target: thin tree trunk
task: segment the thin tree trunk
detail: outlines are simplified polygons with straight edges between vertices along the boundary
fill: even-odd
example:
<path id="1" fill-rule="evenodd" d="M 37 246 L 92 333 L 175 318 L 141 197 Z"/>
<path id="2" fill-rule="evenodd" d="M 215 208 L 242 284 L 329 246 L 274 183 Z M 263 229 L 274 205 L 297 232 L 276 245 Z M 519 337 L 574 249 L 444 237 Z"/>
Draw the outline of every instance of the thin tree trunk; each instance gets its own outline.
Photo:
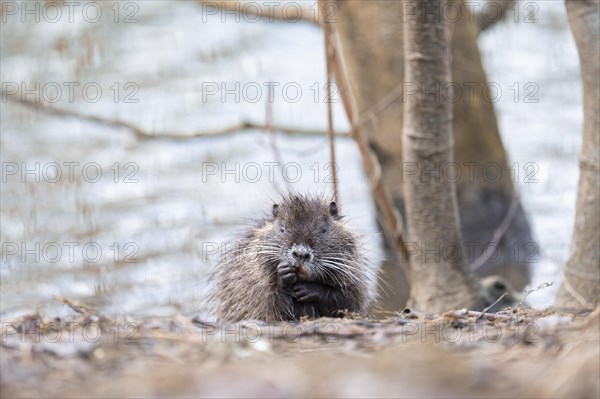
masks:
<path id="1" fill-rule="evenodd" d="M 591 308 L 598 304 L 600 291 L 600 219 L 599 181 L 600 163 L 599 157 L 600 147 L 600 87 L 599 83 L 600 67 L 600 2 L 591 0 L 566 1 L 567 12 L 571 29 L 573 33 L 579 54 L 583 87 L 584 119 L 583 140 L 580 158 L 580 172 L 577 198 L 575 223 L 571 246 L 571 251 L 561 287 L 555 304 L 562 307 Z"/>
<path id="2" fill-rule="evenodd" d="M 448 179 L 437 179 L 434 173 L 426 173 L 453 162 L 452 105 L 445 97 L 442 88 L 447 87 L 451 79 L 449 23 L 438 14 L 424 11 L 444 7 L 447 0 L 412 0 L 406 2 L 403 25 L 405 72 L 405 82 L 418 85 L 417 93 L 406 97 L 402 135 L 404 165 L 417 165 L 418 173 L 408 173 L 404 191 L 409 241 L 417 245 L 410 259 L 411 271 L 411 293 L 409 303 L 411 307 L 432 312 L 439 312 L 455 308 L 480 306 L 480 286 L 469 269 L 465 258 L 460 229 L 455 184 Z"/>

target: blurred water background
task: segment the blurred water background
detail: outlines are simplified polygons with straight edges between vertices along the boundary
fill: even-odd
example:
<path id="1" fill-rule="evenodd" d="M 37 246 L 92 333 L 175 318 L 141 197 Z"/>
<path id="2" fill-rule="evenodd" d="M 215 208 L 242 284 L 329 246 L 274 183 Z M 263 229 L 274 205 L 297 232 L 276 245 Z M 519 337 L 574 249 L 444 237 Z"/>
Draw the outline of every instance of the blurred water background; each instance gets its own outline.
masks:
<path id="1" fill-rule="evenodd" d="M 288 176 L 302 173 L 291 186 L 295 191 L 330 192 L 327 141 L 325 136 L 270 134 L 252 128 L 213 137 L 171 138 L 222 129 L 246 121 L 264 125 L 268 95 L 265 83 L 274 81 L 273 125 L 308 130 L 326 130 L 324 44 L 320 27 L 309 22 L 251 22 L 228 14 L 223 24 L 223 14 L 207 15 L 197 1 L 147 1 L 143 2 L 99 2 L 103 15 L 95 24 L 86 20 L 78 7 L 71 23 L 66 14 L 56 23 L 3 13 L 0 58 L 3 89 L 0 144 L 3 167 L 1 198 L 1 317 L 6 318 L 37 310 L 56 316 L 68 311 L 51 297 L 57 295 L 77 299 L 99 307 L 108 315 L 163 315 L 199 313 L 206 291 L 206 278 L 218 259 L 215 250 L 266 209 L 286 185 L 270 162 L 286 162 Z M 514 168 L 520 171 L 516 182 L 540 249 L 540 262 L 534 265 L 533 287 L 552 280 L 555 286 L 533 293 L 527 300 L 537 307 L 552 304 L 568 254 L 574 217 L 582 123 L 581 89 L 577 53 L 566 19 L 563 0 L 537 2 L 536 23 L 523 23 L 526 11 L 521 2 L 519 23 L 510 18 L 482 34 L 479 41 L 489 80 L 503 90 L 495 105 L 501 133 Z M 377 263 L 383 257 L 371 197 L 359 154 L 351 138 L 337 138 L 341 204 L 353 227 L 364 236 L 369 257 Z M 161 135 L 161 139 L 138 138 L 129 128 L 44 112 L 11 101 L 6 94 L 11 82 L 32 89 L 38 82 L 45 97 L 58 100 L 50 106 L 66 111 L 118 121 Z M 349 130 L 340 103 L 333 105 L 337 131 Z M 233 93 L 222 98 L 222 82 L 230 90 L 240 83 L 240 100 Z M 212 82 L 219 86 L 218 94 L 203 97 Z M 24 166 L 32 170 L 39 163 L 39 173 L 22 174 Z M 239 174 L 222 175 L 223 169 L 233 170 L 238 164 Z M 57 176 L 53 161 L 59 165 L 62 176 Z M 257 101 L 256 85 L 263 89 Z M 520 90 L 515 102 L 515 83 Z M 274 137 L 278 151 L 272 151 Z"/>

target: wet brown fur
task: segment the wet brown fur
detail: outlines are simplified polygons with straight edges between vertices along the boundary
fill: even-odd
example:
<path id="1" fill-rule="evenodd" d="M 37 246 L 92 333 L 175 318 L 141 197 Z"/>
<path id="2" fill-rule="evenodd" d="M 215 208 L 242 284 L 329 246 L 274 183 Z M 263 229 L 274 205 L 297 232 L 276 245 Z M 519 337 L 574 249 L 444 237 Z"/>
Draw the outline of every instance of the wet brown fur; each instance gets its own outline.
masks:
<path id="1" fill-rule="evenodd" d="M 375 296 L 375 273 L 360 251 L 358 236 L 351 231 L 337 211 L 336 205 L 322 197 L 290 194 L 274 205 L 272 214 L 267 215 L 250 228 L 245 233 L 224 256 L 214 275 L 214 286 L 211 300 L 215 305 L 217 318 L 222 321 L 256 320 L 273 321 L 295 320 L 301 317 L 334 316 L 338 311 L 365 312 Z M 291 248 L 300 245 L 311 252 L 312 261 L 297 269 L 297 283 L 292 287 L 283 287 L 278 275 L 278 264 L 292 263 Z M 327 304 L 300 302 L 293 292 L 301 283 L 311 283 L 318 288 L 323 285 Z"/>

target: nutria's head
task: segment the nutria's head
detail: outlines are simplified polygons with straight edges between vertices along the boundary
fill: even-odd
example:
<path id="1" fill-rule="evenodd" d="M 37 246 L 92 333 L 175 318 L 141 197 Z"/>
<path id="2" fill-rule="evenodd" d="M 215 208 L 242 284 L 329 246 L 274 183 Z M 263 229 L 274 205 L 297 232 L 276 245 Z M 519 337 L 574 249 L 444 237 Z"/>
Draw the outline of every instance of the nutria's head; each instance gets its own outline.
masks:
<path id="1" fill-rule="evenodd" d="M 337 205 L 334 201 L 323 198 L 292 194 L 273 205 L 272 214 L 268 222 L 269 228 L 268 239 L 277 246 L 281 261 L 287 261 L 298 268 L 298 275 L 301 280 L 312 281 L 329 281 L 336 278 L 339 273 L 351 273 L 355 267 L 358 260 L 357 241 L 355 236 L 343 222 Z"/>

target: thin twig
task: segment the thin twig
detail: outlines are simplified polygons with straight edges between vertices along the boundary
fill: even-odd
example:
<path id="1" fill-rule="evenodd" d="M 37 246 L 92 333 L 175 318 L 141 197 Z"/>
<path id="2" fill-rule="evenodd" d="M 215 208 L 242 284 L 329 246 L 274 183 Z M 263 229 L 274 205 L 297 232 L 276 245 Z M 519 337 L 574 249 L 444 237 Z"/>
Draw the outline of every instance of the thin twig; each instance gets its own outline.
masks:
<path id="1" fill-rule="evenodd" d="M 338 184 L 337 167 L 335 153 L 334 133 L 333 122 L 332 99 L 332 90 L 333 78 L 332 65 L 335 61 L 334 60 L 333 48 L 331 42 L 331 26 L 328 21 L 324 21 L 324 40 L 326 67 L 327 97 L 328 132 L 330 155 L 330 159 L 332 171 L 333 185 L 333 197 L 334 201 L 338 201 Z M 324 16 L 327 9 L 327 0 L 320 0 L 320 5 Z"/>
<path id="2" fill-rule="evenodd" d="M 58 301 L 68 306 L 75 311 L 81 314 L 86 315 L 93 315 L 99 318 L 103 322 L 114 323 L 115 321 L 107 316 L 103 315 L 98 309 L 92 306 L 79 301 L 62 297 L 63 296 L 55 295 L 52 297 L 57 301 Z"/>
<path id="3" fill-rule="evenodd" d="M 283 160 L 276 140 L 276 135 L 272 127 L 272 104 L 267 97 L 266 110 L 266 129 L 269 136 L 269 140 L 272 152 L 276 162 L 277 162 L 281 177 L 285 185 L 288 192 L 292 192 L 290 184 L 285 175 L 284 168 Z M 283 194 L 282 190 L 275 180 L 274 181 L 275 188 L 279 195 Z"/>
<path id="4" fill-rule="evenodd" d="M 518 308 L 523 305 L 523 304 L 527 298 L 530 294 L 544 288 L 549 287 L 553 285 L 553 282 L 545 282 L 541 284 L 537 287 L 537 288 L 529 290 L 526 293 L 522 300 L 515 306 L 513 307 Z"/>
<path id="5" fill-rule="evenodd" d="M 503 294 L 491 304 L 483 310 L 481 315 L 476 319 L 476 322 L 480 320 L 486 313 L 488 311 L 494 306 L 500 302 L 504 297 L 508 295 L 508 293 L 505 293 Z"/>
<path id="6" fill-rule="evenodd" d="M 514 320 L 514 316 L 503 315 L 499 314 L 492 314 L 488 313 L 486 314 L 482 312 L 464 309 L 460 310 L 452 311 L 444 313 L 444 315 L 453 317 L 458 318 L 463 318 L 474 317 L 478 318 L 480 317 L 484 318 L 489 321 L 501 320 L 504 321 L 510 321 Z"/>

